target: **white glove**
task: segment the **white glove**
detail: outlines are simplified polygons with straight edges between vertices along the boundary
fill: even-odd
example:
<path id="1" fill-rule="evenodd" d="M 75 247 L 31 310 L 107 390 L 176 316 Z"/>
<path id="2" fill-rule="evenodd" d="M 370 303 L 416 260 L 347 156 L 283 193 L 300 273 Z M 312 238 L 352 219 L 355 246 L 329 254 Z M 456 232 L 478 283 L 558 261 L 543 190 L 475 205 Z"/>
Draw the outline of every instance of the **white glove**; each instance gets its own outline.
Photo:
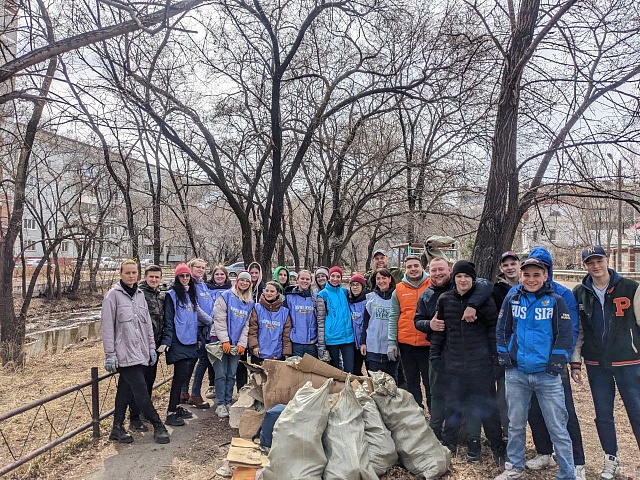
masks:
<path id="1" fill-rule="evenodd" d="M 163 353 L 167 351 L 168 351 L 168 346 L 164 344 L 162 344 L 157 348 L 157 352 L 159 353 Z"/>
<path id="2" fill-rule="evenodd" d="M 390 343 L 388 346 L 387 356 L 390 361 L 396 361 L 399 355 L 397 343 Z"/>

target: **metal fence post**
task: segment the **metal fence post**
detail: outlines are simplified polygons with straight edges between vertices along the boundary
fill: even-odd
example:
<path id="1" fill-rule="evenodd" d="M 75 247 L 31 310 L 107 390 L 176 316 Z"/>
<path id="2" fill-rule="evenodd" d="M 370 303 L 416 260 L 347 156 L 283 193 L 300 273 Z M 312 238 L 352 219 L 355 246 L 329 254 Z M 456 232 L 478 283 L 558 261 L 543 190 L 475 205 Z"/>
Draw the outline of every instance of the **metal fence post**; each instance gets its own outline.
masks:
<path id="1" fill-rule="evenodd" d="M 99 388 L 98 371 L 98 367 L 91 367 L 91 375 L 92 397 L 92 422 L 93 438 L 100 438 L 100 418 L 99 395 Z"/>

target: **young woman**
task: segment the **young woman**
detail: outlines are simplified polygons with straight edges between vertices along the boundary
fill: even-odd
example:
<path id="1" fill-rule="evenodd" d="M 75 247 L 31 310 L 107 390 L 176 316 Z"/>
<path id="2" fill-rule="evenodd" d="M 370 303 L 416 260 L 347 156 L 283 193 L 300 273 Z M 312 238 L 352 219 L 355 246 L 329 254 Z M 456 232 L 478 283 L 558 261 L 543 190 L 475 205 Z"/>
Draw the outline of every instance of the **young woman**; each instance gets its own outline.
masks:
<path id="1" fill-rule="evenodd" d="M 263 293 L 258 304 L 255 304 L 249 319 L 248 345 L 252 355 L 252 362 L 260 364 L 265 359 L 283 360 L 287 356 L 291 355 L 292 351 L 290 338 L 291 322 L 288 309 L 283 306 L 282 291 L 279 282 L 271 281 L 266 284 Z"/>
<path id="2" fill-rule="evenodd" d="M 102 304 L 101 319 L 101 327 L 105 360 L 105 369 L 112 373 L 118 372 L 119 376 L 115 401 L 115 409 L 113 426 L 109 439 L 122 443 L 131 443 L 134 439 L 123 427 L 127 406 L 134 401 L 139 409 L 152 424 L 154 428 L 154 438 L 157 443 L 165 444 L 170 441 L 168 433 L 152 403 L 145 379 L 145 366 L 156 364 L 157 356 L 152 324 L 144 294 L 138 287 L 137 282 L 139 275 L 137 262 L 133 260 L 125 260 L 120 266 L 120 280 L 106 295 Z"/>
<path id="3" fill-rule="evenodd" d="M 362 369 L 365 358 L 360 352 L 361 341 L 360 341 L 364 311 L 367 300 L 366 280 L 362 274 L 354 274 L 349 281 L 349 286 L 348 299 L 355 341 L 354 348 L 354 367 L 352 373 L 356 375 L 363 375 Z"/>
<path id="4" fill-rule="evenodd" d="M 328 269 L 324 267 L 319 267 L 315 272 L 315 282 L 316 286 L 313 290 L 314 295 L 317 295 L 325 286 L 329 277 Z"/>
<path id="5" fill-rule="evenodd" d="M 277 282 L 280 285 L 282 293 L 288 287 L 290 286 L 290 274 L 288 269 L 284 266 L 279 266 L 274 270 L 273 277 L 273 281 Z"/>
<path id="6" fill-rule="evenodd" d="M 166 359 L 167 365 L 174 365 L 174 374 L 171 386 L 166 424 L 174 426 L 181 426 L 185 424 L 184 418 L 192 418 L 191 412 L 179 406 L 181 389 L 184 384 L 188 382 L 193 363 L 198 357 L 198 301 L 196 288 L 189 267 L 184 263 L 177 266 L 174 273 L 174 282 L 168 291 L 165 298 L 165 321 L 162 342 L 158 352 L 167 352 Z"/>
<path id="7" fill-rule="evenodd" d="M 290 338 L 292 343 L 292 354 L 296 356 L 302 356 L 306 353 L 318 358 L 317 340 L 318 342 L 316 311 L 316 301 L 311 290 L 311 272 L 307 270 L 301 270 L 298 275 L 298 282 L 297 286 L 290 288 L 286 293 L 284 304 L 289 310 L 292 325 L 290 334 Z"/>
<path id="8" fill-rule="evenodd" d="M 232 286 L 227 269 L 224 265 L 218 264 L 211 270 L 211 281 L 207 283 L 207 285 L 211 293 L 214 304 L 217 299 L 225 290 L 229 290 Z M 213 367 L 210 362 L 208 362 L 207 369 L 209 381 L 209 387 L 205 395 L 206 398 L 213 399 L 215 398 L 215 373 Z M 214 342 L 218 341 L 217 337 L 211 336 L 208 342 Z"/>
<path id="9" fill-rule="evenodd" d="M 376 285 L 373 292 L 367 295 L 367 300 L 363 318 L 362 329 L 360 340 L 360 353 L 366 357 L 368 370 L 373 371 L 382 371 L 392 376 L 397 384 L 398 378 L 398 360 L 393 361 L 389 360 L 387 355 L 388 343 L 388 325 L 391 308 L 391 299 L 396 283 L 390 271 L 385 268 L 377 270 L 374 276 Z"/>
<path id="10" fill-rule="evenodd" d="M 263 279 L 262 269 L 261 265 L 257 262 L 251 262 L 247 269 L 250 274 L 251 278 L 252 291 L 252 295 L 254 302 L 258 302 L 263 291 L 265 286 Z"/>
<path id="11" fill-rule="evenodd" d="M 319 292 L 317 297 L 318 343 L 319 357 L 323 358 L 325 346 L 331 358 L 330 362 L 333 367 L 342 368 L 345 372 L 352 372 L 354 367 L 355 341 L 351 319 L 351 314 L 347 299 L 347 288 L 340 286 L 343 273 L 341 267 L 335 266 L 329 270 L 329 280 L 324 289 Z M 342 366 L 339 358 L 342 357 Z"/>
<path id="12" fill-rule="evenodd" d="M 210 290 L 205 280 L 205 274 L 207 265 L 206 261 L 200 258 L 196 258 L 189 261 L 187 265 L 189 266 L 196 289 L 198 300 L 198 354 L 197 365 L 193 363 L 191 369 L 195 368 L 195 372 L 190 396 L 188 393 L 189 381 L 186 382 L 181 391 L 181 402 L 186 398 L 187 403 L 199 409 L 208 409 L 210 404 L 204 401 L 201 395 L 201 388 L 204 375 L 210 365 L 206 351 L 206 345 L 209 341 L 209 336 L 213 319 L 213 308 L 215 299 Z M 191 378 L 191 372 L 188 377 Z"/>
<path id="13" fill-rule="evenodd" d="M 223 345 L 223 354 L 222 359 L 214 364 L 215 375 L 216 413 L 219 417 L 228 417 L 239 360 L 241 355 L 245 352 L 249 327 L 248 320 L 254 304 L 252 299 L 251 282 L 251 276 L 248 271 L 243 271 L 238 274 L 234 287 L 223 292 L 216 301 L 214 307 L 214 322 L 211 336 L 216 336 Z"/>

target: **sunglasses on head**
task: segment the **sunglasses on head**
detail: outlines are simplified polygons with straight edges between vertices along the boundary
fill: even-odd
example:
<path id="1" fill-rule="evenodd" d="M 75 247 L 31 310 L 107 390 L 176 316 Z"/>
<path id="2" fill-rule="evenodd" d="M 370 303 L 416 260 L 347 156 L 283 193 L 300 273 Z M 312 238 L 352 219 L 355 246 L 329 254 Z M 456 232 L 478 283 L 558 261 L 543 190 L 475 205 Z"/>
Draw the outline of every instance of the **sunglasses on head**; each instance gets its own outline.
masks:
<path id="1" fill-rule="evenodd" d="M 189 278 L 192 276 L 189 274 L 179 274 L 178 277 L 181 278 Z"/>

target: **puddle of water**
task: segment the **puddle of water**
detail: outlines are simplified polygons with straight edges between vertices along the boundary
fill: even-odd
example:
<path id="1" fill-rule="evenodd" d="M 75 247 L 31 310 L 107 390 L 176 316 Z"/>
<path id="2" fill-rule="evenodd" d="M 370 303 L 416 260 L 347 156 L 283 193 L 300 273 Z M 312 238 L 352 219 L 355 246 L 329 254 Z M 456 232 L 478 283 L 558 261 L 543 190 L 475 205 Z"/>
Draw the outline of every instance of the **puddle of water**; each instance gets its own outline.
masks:
<path id="1" fill-rule="evenodd" d="M 62 327 L 50 329 L 34 333 L 29 333 L 24 348 L 27 360 L 46 354 L 54 354 L 60 352 L 66 347 L 87 340 L 99 339 L 101 335 L 101 328 L 100 313 L 94 315 L 86 315 L 75 320 L 81 320 L 81 322 Z"/>

